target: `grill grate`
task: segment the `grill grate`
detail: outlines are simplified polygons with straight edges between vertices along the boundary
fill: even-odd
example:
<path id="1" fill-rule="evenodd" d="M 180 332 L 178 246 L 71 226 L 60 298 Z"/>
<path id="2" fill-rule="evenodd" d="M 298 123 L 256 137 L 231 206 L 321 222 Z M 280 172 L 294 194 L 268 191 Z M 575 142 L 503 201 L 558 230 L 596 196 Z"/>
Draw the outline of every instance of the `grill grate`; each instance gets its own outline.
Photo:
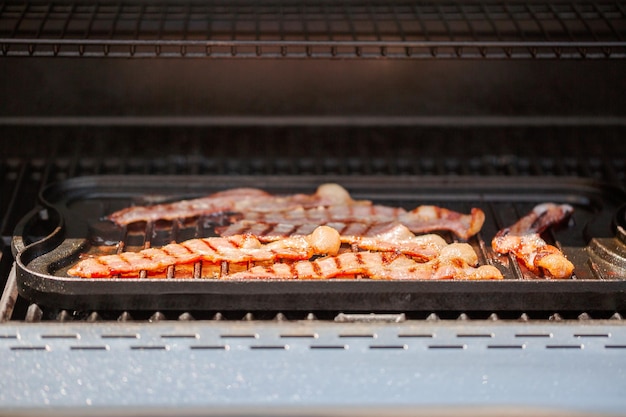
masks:
<path id="1" fill-rule="evenodd" d="M 277 58 L 384 58 L 407 59 L 458 58 L 482 59 L 487 58 L 626 58 L 626 6 L 620 2 L 445 2 L 308 2 L 262 3 L 246 1 L 234 2 L 169 2 L 156 5 L 138 1 L 116 2 L 8 2 L 0 3 L 0 52 L 5 56 L 144 57 Z"/>

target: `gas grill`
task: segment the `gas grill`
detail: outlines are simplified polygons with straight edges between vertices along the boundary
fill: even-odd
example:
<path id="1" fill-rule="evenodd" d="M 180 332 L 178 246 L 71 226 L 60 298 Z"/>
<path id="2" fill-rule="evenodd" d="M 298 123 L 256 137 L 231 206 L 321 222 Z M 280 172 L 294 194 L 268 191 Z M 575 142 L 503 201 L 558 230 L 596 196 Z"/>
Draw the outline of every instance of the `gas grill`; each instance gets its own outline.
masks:
<path id="1" fill-rule="evenodd" d="M 626 5 L 619 2 L 406 2 L 318 1 L 156 2 L 0 2 L 0 97 L 0 230 L 2 234 L 0 269 L 0 403 L 3 412 L 38 412 L 42 406 L 67 414 L 286 415 L 367 414 L 488 415 L 623 414 L 626 337 L 623 316 L 626 312 L 626 97 Z M 197 278 L 99 280 L 68 278 L 65 270 L 90 245 L 158 246 L 175 240 L 212 234 L 213 219 L 148 225 L 121 234 L 101 219 L 115 209 L 198 196 L 237 186 L 259 187 L 278 194 L 312 191 L 323 182 L 341 183 L 355 197 L 410 209 L 420 204 L 435 204 L 463 212 L 478 206 L 488 215 L 483 230 L 469 241 L 482 263 L 497 266 L 506 278 L 498 282 L 399 282 L 364 280 L 227 282 Z M 543 280 L 520 268 L 515 259 L 496 255 L 489 247 L 493 234 L 545 200 L 574 205 L 575 213 L 567 224 L 552 228 L 543 237 L 563 250 L 576 267 L 569 280 Z"/>

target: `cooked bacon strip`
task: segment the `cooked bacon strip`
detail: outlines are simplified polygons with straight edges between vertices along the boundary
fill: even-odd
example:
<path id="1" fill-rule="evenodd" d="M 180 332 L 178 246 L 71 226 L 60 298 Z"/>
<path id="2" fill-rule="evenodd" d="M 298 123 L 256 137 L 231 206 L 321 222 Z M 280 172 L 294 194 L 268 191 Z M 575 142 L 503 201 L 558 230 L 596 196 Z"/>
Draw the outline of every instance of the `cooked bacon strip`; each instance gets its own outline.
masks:
<path id="1" fill-rule="evenodd" d="M 399 208 L 374 205 L 370 206 L 336 206 L 294 210 L 284 212 L 262 213 L 252 211 L 236 216 L 240 219 L 228 226 L 217 228 L 218 233 L 223 236 L 227 236 L 250 233 L 262 239 L 272 240 L 293 235 L 307 234 L 317 226 L 323 224 L 337 229 L 342 236 L 362 236 L 371 234 L 370 230 L 392 223 L 401 223 L 414 233 L 430 233 L 434 231 L 450 231 L 463 239 L 467 239 L 480 231 L 485 219 L 485 214 L 481 209 L 473 208 L 470 214 L 464 214 L 436 206 L 420 206 L 409 212 Z"/>
<path id="2" fill-rule="evenodd" d="M 552 225 L 560 223 L 573 212 L 573 207 L 567 204 L 559 205 L 551 203 L 544 203 L 537 206 L 513 225 L 499 231 L 492 241 L 492 247 L 497 253 L 504 254 L 511 253 L 532 272 L 538 275 L 544 275 L 555 278 L 568 278 L 573 274 L 574 266 L 559 249 L 545 242 L 539 235 Z"/>
<path id="3" fill-rule="evenodd" d="M 380 205 L 376 205 L 371 204 L 338 204 L 326 206 L 306 207 L 300 207 L 296 209 L 285 211 L 271 211 L 263 212 L 252 209 L 233 217 L 239 219 L 263 223 L 309 224 L 335 222 L 358 222 L 379 223 L 388 222 L 396 219 L 400 216 L 408 214 L 406 210 L 400 207 L 393 207 Z"/>
<path id="4" fill-rule="evenodd" d="M 401 280 L 428 280 L 461 279 L 473 280 L 502 279 L 502 275 L 497 268 L 487 265 L 476 267 L 478 261 L 476 254 L 471 246 L 465 243 L 455 243 L 444 247 L 438 257 L 425 263 L 420 263 L 404 255 L 388 252 L 348 252 L 337 255 L 317 259 L 313 261 L 301 261 L 293 263 L 279 263 L 269 266 L 255 266 L 246 271 L 232 274 L 222 277 L 226 279 L 317 279 L 348 278 L 357 275 L 374 279 Z"/>
<path id="5" fill-rule="evenodd" d="M 254 261 L 269 261 L 279 258 L 295 260 L 308 259 L 314 255 L 337 253 L 341 241 L 346 242 L 361 249 L 402 253 L 412 257 L 416 260 L 425 261 L 435 258 L 447 244 L 443 238 L 434 234 L 415 236 L 404 225 L 395 224 L 378 229 L 376 234 L 370 237 L 352 236 L 341 236 L 333 229 L 327 226 L 320 226 L 307 236 L 294 236 L 287 238 L 281 238 L 264 245 L 255 237 L 249 234 L 220 238 L 193 239 L 180 243 L 170 244 L 160 248 L 150 248 L 137 252 L 125 252 L 115 255 L 108 255 L 83 259 L 69 271 L 70 275 L 85 277 L 111 277 L 119 274 L 128 275 L 144 270 L 148 272 L 161 271 L 171 265 L 182 265 L 202 261 L 216 262 L 225 261 L 235 263 Z"/>
<path id="6" fill-rule="evenodd" d="M 447 243 L 440 235 L 430 234 L 417 236 L 402 224 L 394 223 L 371 225 L 366 225 L 359 223 L 353 223 L 347 226 L 342 223 L 329 223 L 325 225 L 331 227 L 340 232 L 340 239 L 342 243 L 349 244 L 363 250 L 386 251 L 400 253 L 411 256 L 417 260 L 426 261 L 438 256 L 440 251 Z M 280 224 L 272 226 L 251 222 L 246 232 L 256 236 L 262 242 L 269 242 L 278 241 L 287 237 L 310 234 L 310 228 L 314 228 L 313 223 L 298 227 L 291 225 Z"/>
<path id="7" fill-rule="evenodd" d="M 333 229 L 322 225 L 311 234 L 306 236 L 296 236 L 263 245 L 258 239 L 250 235 L 242 235 L 225 238 L 212 238 L 194 239 L 179 243 L 172 243 L 160 248 L 151 248 L 142 250 L 138 252 L 124 252 L 114 255 L 109 255 L 87 258 L 80 261 L 68 271 L 69 275 L 90 278 L 112 277 L 118 275 L 138 274 L 141 270 L 151 272 L 164 270 L 170 265 L 180 265 L 203 261 L 214 263 L 222 262 L 237 263 L 267 261 L 273 261 L 279 259 L 299 260 L 308 259 L 316 255 L 336 254 L 340 246 L 339 234 Z"/>
<path id="8" fill-rule="evenodd" d="M 447 230 L 453 232 L 460 238 L 467 239 L 480 231 L 485 219 L 485 214 L 480 208 L 472 208 L 469 215 L 463 214 L 447 209 L 435 206 L 420 206 L 405 215 L 400 215 L 398 221 L 405 225 L 415 233 L 424 233 L 439 230 Z"/>
<path id="9" fill-rule="evenodd" d="M 470 214 L 463 214 L 437 206 L 420 206 L 408 212 L 402 208 L 377 205 L 368 200 L 355 201 L 343 187 L 333 183 L 320 185 L 314 194 L 295 194 L 287 196 L 274 196 L 261 190 L 249 188 L 240 188 L 219 192 L 206 197 L 165 204 L 129 207 L 111 214 L 108 219 L 120 225 L 125 225 L 141 221 L 170 220 L 205 215 L 229 213 L 237 213 L 240 220 L 266 224 L 288 224 L 305 227 L 309 232 L 319 225 L 334 223 L 345 223 L 347 227 L 355 223 L 364 223 L 370 225 L 393 222 L 402 223 L 415 233 L 427 233 L 438 230 L 449 230 L 465 240 L 479 231 L 484 221 L 484 214 L 481 209 L 473 208 Z M 250 223 L 241 223 L 225 231 L 226 236 L 248 233 L 242 229 L 242 225 L 248 227 Z"/>
<path id="10" fill-rule="evenodd" d="M 435 234 L 431 234 L 416 236 L 403 224 L 393 224 L 379 225 L 370 229 L 368 235 L 364 236 L 358 235 L 340 235 L 341 241 L 357 247 L 364 250 L 401 253 L 410 256 L 416 260 L 427 261 L 439 256 L 443 248 L 447 246 L 446 241 L 440 236 Z"/>
<path id="11" fill-rule="evenodd" d="M 274 196 L 262 190 L 251 188 L 238 188 L 215 193 L 205 197 L 171 203 L 146 206 L 132 206 L 110 214 L 107 218 L 119 225 L 126 225 L 136 222 L 145 221 L 168 220 L 188 218 L 198 216 L 234 212 L 254 211 L 259 212 L 277 212 L 303 208 L 337 205 L 368 205 L 372 203 L 367 201 L 362 202 L 353 200 L 344 188 L 336 184 L 322 184 L 314 194 L 295 194 L 288 196 Z"/>

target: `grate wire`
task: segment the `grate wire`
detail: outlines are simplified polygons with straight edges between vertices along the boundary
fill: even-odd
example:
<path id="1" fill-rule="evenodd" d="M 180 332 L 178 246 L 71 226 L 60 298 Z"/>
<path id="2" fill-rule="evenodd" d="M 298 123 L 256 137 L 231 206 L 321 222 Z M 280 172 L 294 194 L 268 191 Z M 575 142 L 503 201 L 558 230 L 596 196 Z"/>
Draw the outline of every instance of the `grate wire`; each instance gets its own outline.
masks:
<path id="1" fill-rule="evenodd" d="M 626 27 L 626 15 L 620 2 L 533 3 L 515 2 L 367 2 L 257 3 L 248 1 L 232 3 L 217 1 L 206 3 L 189 2 L 185 3 L 171 2 L 149 5 L 139 1 L 111 2 L 22 2 L 8 1 L 1 4 L 0 43 L 4 56 L 47 56 L 178 57 L 185 56 L 202 57 L 383 58 L 503 58 L 622 58 L 626 56 L 623 32 Z"/>

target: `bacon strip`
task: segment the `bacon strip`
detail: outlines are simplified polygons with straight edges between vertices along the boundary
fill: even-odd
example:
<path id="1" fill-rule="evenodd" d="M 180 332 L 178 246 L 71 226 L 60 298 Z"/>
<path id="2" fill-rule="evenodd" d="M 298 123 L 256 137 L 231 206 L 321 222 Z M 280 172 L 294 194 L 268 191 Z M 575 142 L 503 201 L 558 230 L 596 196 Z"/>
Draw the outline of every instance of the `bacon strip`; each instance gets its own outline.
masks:
<path id="1" fill-rule="evenodd" d="M 249 233 L 253 234 L 261 239 L 272 240 L 293 235 L 307 234 L 319 225 L 327 225 L 338 230 L 342 236 L 358 235 L 365 236 L 371 234 L 371 229 L 376 229 L 391 223 L 401 223 L 414 233 L 430 233 L 436 231 L 450 231 L 463 239 L 467 239 L 480 231 L 485 219 L 485 214 L 481 209 L 473 208 L 470 214 L 464 214 L 436 206 L 420 206 L 409 212 L 401 208 L 373 205 L 371 206 L 336 206 L 268 213 L 247 212 L 235 217 L 240 219 L 228 226 L 217 228 L 218 233 L 223 236 L 228 236 Z"/>
<path id="2" fill-rule="evenodd" d="M 397 252 L 408 255 L 418 260 L 425 261 L 438 256 L 441 249 L 447 245 L 446 241 L 440 236 L 435 234 L 429 234 L 417 236 L 410 231 L 406 226 L 398 223 L 391 223 L 372 225 L 368 225 L 360 223 L 352 223 L 348 225 L 341 223 L 329 223 L 325 225 L 340 232 L 340 242 L 365 250 Z M 315 224 L 309 224 L 298 226 L 284 224 L 270 225 L 252 222 L 243 221 L 237 223 L 245 229 L 244 233 L 255 235 L 262 242 L 269 242 L 278 241 L 287 237 L 310 234 L 315 228 Z M 231 233 L 236 227 L 226 227 L 221 235 L 233 236 L 238 234 Z"/>
<path id="3" fill-rule="evenodd" d="M 114 255 L 108 255 L 83 259 L 69 271 L 70 275 L 95 278 L 122 275 L 126 276 L 136 274 L 140 271 L 152 272 L 161 271 L 172 265 L 185 265 L 200 261 L 215 263 L 223 261 L 231 263 L 258 262 L 273 261 L 277 259 L 304 260 L 320 254 L 336 254 L 342 241 L 360 249 L 406 254 L 419 261 L 427 261 L 437 257 L 447 244 L 443 238 L 434 234 L 416 236 L 403 225 L 396 224 L 377 229 L 375 236 L 340 236 L 337 231 L 327 226 L 319 226 L 310 235 L 282 238 L 266 244 L 249 234 L 220 238 L 193 239 L 180 243 L 173 243 L 160 248 L 150 248 L 135 252 L 125 252 Z"/>
<path id="4" fill-rule="evenodd" d="M 467 239 L 480 231 L 485 220 L 485 214 L 480 208 L 472 208 L 471 213 L 467 215 L 443 208 L 435 206 L 420 206 L 405 215 L 401 215 L 398 220 L 415 233 L 424 233 L 439 230 L 447 230 L 452 232 L 461 238 Z"/>
<path id="5" fill-rule="evenodd" d="M 230 212 L 240 212 L 252 210 L 258 212 L 272 212 L 332 205 L 370 205 L 370 201 L 361 202 L 353 200 L 344 188 L 336 184 L 322 184 L 313 195 L 295 194 L 288 196 L 274 196 L 262 190 L 251 188 L 237 188 L 216 193 L 198 199 L 184 200 L 172 203 L 129 207 L 113 213 L 106 218 L 119 225 L 125 225 L 142 221 L 170 220 Z"/>
<path id="6" fill-rule="evenodd" d="M 554 278 L 568 278 L 573 274 L 574 266 L 559 249 L 545 242 L 539 235 L 552 225 L 560 223 L 572 214 L 574 208 L 568 204 L 558 205 L 551 203 L 544 203 L 537 206 L 513 225 L 499 231 L 492 241 L 492 247 L 497 253 L 504 254 L 512 253 L 524 265 L 532 272 L 541 276 L 545 275 Z"/>
<path id="7" fill-rule="evenodd" d="M 336 222 L 352 222 L 357 221 L 373 223 L 382 223 L 397 219 L 402 215 L 406 215 L 407 211 L 402 208 L 379 205 L 375 205 L 370 202 L 365 203 L 361 202 L 360 204 L 338 204 L 326 206 L 306 207 L 300 207 L 296 209 L 285 211 L 270 211 L 262 212 L 252 209 L 235 216 L 238 219 L 262 223 L 276 223 L 301 224 L 306 224 Z"/>
<path id="8" fill-rule="evenodd" d="M 94 257 L 83 259 L 68 271 L 68 275 L 90 278 L 112 277 L 118 275 L 138 274 L 141 270 L 151 272 L 164 270 L 170 265 L 180 265 L 203 261 L 214 263 L 225 262 L 236 263 L 274 261 L 278 259 L 303 260 L 317 255 L 336 254 L 340 246 L 339 234 L 333 229 L 322 225 L 310 235 L 304 236 L 296 236 L 263 245 L 258 239 L 250 235 L 242 235 L 225 238 L 212 238 L 194 239 L 179 243 L 174 243 L 158 248 L 150 248 L 135 252 L 123 252 L 119 254 Z"/>
<path id="9" fill-rule="evenodd" d="M 396 223 L 392 224 L 379 225 L 370 229 L 368 235 L 364 236 L 358 235 L 340 235 L 341 241 L 364 250 L 401 253 L 410 256 L 415 260 L 423 261 L 427 261 L 439 256 L 443 248 L 447 247 L 447 243 L 441 236 L 434 234 L 415 236 L 406 226 Z"/>
<path id="10" fill-rule="evenodd" d="M 311 261 L 301 261 L 289 264 L 280 262 L 270 266 L 256 266 L 244 271 L 225 276 L 224 279 L 318 279 L 349 278 L 357 275 L 373 279 L 396 280 L 433 280 L 456 279 L 475 280 L 504 279 L 498 268 L 488 265 L 477 267 L 477 258 L 476 254 L 470 245 L 463 243 L 455 243 L 444 247 L 438 257 L 425 263 L 420 263 L 404 255 L 388 252 L 348 252 Z"/>
<path id="11" fill-rule="evenodd" d="M 107 218 L 119 225 L 126 225 L 141 221 L 171 220 L 206 215 L 229 213 L 237 213 L 236 218 L 242 222 L 237 222 L 229 228 L 223 230 L 223 236 L 228 236 L 249 233 L 261 236 L 256 230 L 255 224 L 289 224 L 302 229 L 297 233 L 283 234 L 283 238 L 292 234 L 308 234 L 317 226 L 333 223 L 337 224 L 342 223 L 347 228 L 353 227 L 362 228 L 364 224 L 370 227 L 378 224 L 396 222 L 402 223 L 415 233 L 428 233 L 439 230 L 451 231 L 461 238 L 466 239 L 478 233 L 484 222 L 485 215 L 479 208 L 473 208 L 470 214 L 463 214 L 437 206 L 420 206 L 408 212 L 404 208 L 375 205 L 366 200 L 360 201 L 353 200 L 344 188 L 336 184 L 322 184 L 314 194 L 295 194 L 287 196 L 274 196 L 261 190 L 249 188 L 239 188 L 216 193 L 199 199 L 185 200 L 173 203 L 130 207 L 111 214 Z"/>

